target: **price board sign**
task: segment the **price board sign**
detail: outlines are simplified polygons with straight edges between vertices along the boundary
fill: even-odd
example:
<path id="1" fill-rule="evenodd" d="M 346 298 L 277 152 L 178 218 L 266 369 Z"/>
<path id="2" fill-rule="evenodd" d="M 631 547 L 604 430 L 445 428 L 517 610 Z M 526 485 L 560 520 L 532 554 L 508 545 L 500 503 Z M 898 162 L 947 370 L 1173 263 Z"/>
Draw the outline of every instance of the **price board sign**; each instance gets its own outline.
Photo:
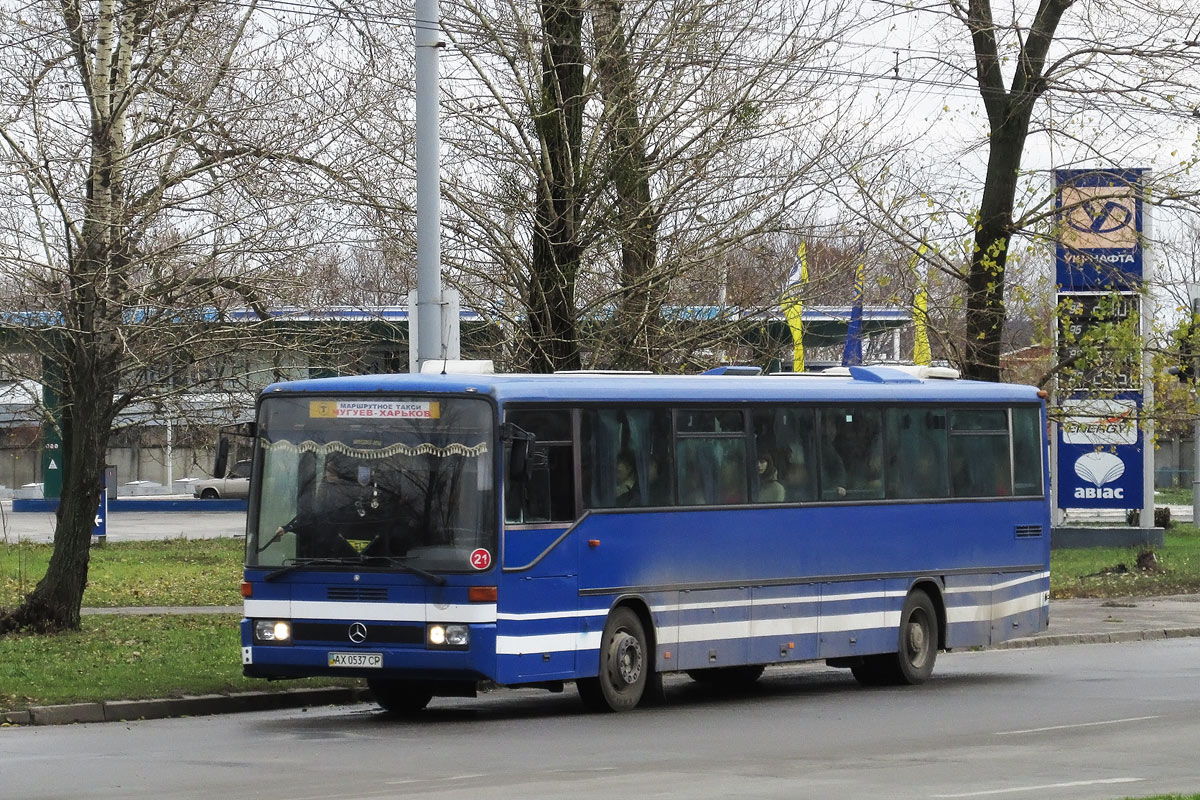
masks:
<path id="1" fill-rule="evenodd" d="M 1097 292 L 1058 293 L 1058 328 L 1059 390 L 1064 394 L 1089 391 L 1135 391 L 1140 388 L 1141 352 L 1136 348 L 1121 345 L 1121 341 L 1129 341 L 1139 322 L 1141 296 L 1135 293 Z"/>

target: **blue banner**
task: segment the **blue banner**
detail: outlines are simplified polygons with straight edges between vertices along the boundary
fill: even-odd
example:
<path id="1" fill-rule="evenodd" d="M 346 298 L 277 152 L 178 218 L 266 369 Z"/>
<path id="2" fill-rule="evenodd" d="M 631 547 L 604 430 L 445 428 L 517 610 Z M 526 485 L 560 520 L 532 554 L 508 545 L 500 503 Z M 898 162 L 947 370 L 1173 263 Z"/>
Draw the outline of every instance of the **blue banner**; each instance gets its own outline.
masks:
<path id="1" fill-rule="evenodd" d="M 1141 394 L 1127 392 L 1103 399 L 1079 395 L 1063 401 L 1064 420 L 1059 426 L 1056 486 L 1058 507 L 1065 508 L 1137 509 L 1144 505 L 1143 464 L 1145 455 L 1140 427 Z"/>
<path id="2" fill-rule="evenodd" d="M 854 279 L 852 309 L 847 331 L 841 364 L 843 366 L 854 366 L 861 365 L 863 361 L 863 303 L 865 288 L 865 262 L 860 260 L 856 267 Z"/>
<path id="3" fill-rule="evenodd" d="M 1055 205 L 1058 231 L 1056 238 L 1056 279 L 1061 291 L 1078 291 L 1116 289 L 1138 289 L 1142 283 L 1143 263 L 1143 169 L 1109 170 L 1075 169 L 1056 171 Z"/>

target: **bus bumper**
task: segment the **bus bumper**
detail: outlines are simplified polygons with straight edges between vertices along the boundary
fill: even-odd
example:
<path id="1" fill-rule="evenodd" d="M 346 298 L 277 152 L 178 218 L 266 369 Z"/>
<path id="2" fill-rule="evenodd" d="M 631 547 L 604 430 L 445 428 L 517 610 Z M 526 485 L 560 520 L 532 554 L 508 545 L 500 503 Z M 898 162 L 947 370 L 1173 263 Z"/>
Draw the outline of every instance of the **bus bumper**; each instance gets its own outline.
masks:
<path id="1" fill-rule="evenodd" d="M 241 651 L 244 676 L 271 679 L 325 676 L 412 680 L 477 681 L 495 679 L 495 624 L 470 624 L 470 644 L 464 648 L 439 648 L 423 642 L 400 644 L 366 641 L 357 644 L 350 639 L 298 640 L 290 643 L 266 644 L 254 641 L 254 619 L 241 620 Z"/>

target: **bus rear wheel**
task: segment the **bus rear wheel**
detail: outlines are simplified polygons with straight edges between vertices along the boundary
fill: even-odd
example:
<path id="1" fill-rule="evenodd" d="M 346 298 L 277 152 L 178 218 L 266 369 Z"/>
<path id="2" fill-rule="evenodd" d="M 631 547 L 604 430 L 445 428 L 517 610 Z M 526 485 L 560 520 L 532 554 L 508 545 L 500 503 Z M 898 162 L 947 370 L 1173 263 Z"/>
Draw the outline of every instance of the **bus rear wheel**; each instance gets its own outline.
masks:
<path id="1" fill-rule="evenodd" d="M 914 685 L 922 683 L 931 676 L 937 655 L 939 636 L 938 618 L 931 599 L 926 592 L 918 590 L 909 593 L 902 610 L 898 635 L 897 652 L 867 657 L 850 667 L 857 681 L 864 686 L 897 685 Z"/>
<path id="2" fill-rule="evenodd" d="M 599 673 L 597 677 L 577 680 L 577 687 L 584 704 L 593 711 L 627 711 L 636 707 L 642 700 L 651 679 L 652 662 L 649 654 L 646 635 L 640 619 L 632 610 L 623 607 L 614 610 L 609 617 L 604 630 L 600 653 Z"/>
<path id="3" fill-rule="evenodd" d="M 375 700 L 384 710 L 396 715 L 411 715 L 421 710 L 432 700 L 432 693 L 423 688 L 421 684 L 413 681 L 374 679 L 368 679 L 367 684 Z"/>

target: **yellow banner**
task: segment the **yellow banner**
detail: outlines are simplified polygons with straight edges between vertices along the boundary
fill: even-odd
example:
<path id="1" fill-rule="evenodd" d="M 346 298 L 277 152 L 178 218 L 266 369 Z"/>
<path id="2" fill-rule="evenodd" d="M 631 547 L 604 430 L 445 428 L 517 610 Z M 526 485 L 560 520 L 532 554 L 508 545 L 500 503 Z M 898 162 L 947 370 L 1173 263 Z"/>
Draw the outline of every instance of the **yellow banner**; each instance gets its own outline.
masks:
<path id="1" fill-rule="evenodd" d="M 914 338 L 913 361 L 915 365 L 931 365 L 931 350 L 928 335 L 928 315 L 927 311 L 928 303 L 928 273 L 919 269 L 921 258 L 928 250 L 927 246 L 922 242 L 911 262 L 911 267 L 917 279 L 917 288 L 914 295 L 912 312 L 914 325 Z"/>
<path id="2" fill-rule="evenodd" d="M 801 242 L 796 253 L 796 261 L 790 273 L 782 294 L 781 307 L 787 320 L 794 344 L 793 372 L 804 372 L 805 362 L 802 325 L 802 303 L 801 294 L 803 285 L 808 282 L 808 273 L 805 242 Z"/>

